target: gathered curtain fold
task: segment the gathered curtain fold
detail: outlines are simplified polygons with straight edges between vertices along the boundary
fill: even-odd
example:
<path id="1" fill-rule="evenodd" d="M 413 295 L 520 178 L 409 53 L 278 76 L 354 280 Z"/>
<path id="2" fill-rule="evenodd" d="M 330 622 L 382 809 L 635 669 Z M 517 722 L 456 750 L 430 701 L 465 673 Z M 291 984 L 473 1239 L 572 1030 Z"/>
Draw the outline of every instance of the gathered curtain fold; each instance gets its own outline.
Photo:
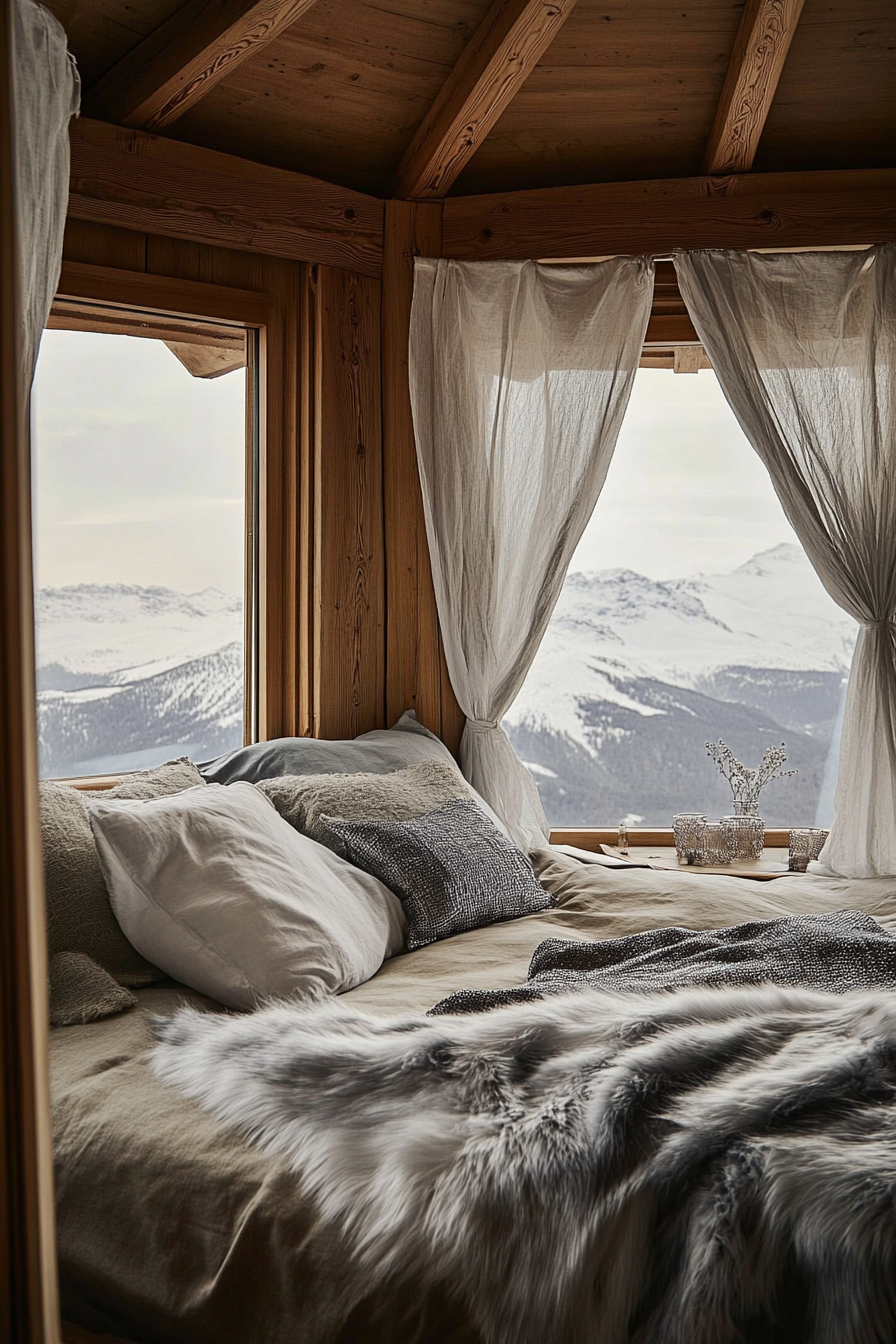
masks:
<path id="1" fill-rule="evenodd" d="M 821 858 L 835 873 L 855 877 L 896 874 L 896 436 L 896 245 L 883 245 L 860 251 L 768 255 L 717 250 L 675 254 L 680 289 L 725 394 L 744 431 L 769 472 L 778 497 L 809 558 L 832 598 L 860 623 L 846 695 L 833 821 Z"/>
<path id="2" fill-rule="evenodd" d="M 467 722 L 461 740 L 461 764 L 467 778 L 498 813 L 516 842 L 529 847 L 544 844 L 549 830 L 533 779 L 514 752 L 500 721 L 519 691 L 543 637 L 572 556 L 603 486 L 638 365 L 652 300 L 654 265 L 647 257 L 619 257 L 598 263 L 570 266 L 520 262 L 461 262 L 421 258 L 416 261 L 409 352 L 411 400 L 434 585 L 449 675 Z"/>
<path id="3" fill-rule="evenodd" d="M 13 0 L 12 59 L 16 209 L 19 261 L 19 305 L 22 317 L 21 360 L 21 393 L 26 415 L 40 342 L 59 280 L 70 177 L 69 120 L 79 111 L 80 81 L 75 63 L 68 51 L 65 31 L 52 14 L 34 0 Z"/>

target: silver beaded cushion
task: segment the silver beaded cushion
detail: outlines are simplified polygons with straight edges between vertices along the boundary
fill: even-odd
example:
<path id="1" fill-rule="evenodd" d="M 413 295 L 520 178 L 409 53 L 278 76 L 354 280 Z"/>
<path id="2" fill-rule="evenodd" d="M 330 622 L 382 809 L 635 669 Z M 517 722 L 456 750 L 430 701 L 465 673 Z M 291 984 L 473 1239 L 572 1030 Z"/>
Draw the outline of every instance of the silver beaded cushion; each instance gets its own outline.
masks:
<path id="1" fill-rule="evenodd" d="M 409 951 L 477 927 L 538 912 L 554 905 L 554 898 L 537 882 L 529 859 L 501 834 L 474 801 L 458 797 L 422 815 L 404 820 L 355 820 L 323 815 L 317 822 L 328 843 L 356 865 L 377 877 L 401 898 L 408 925 Z"/>

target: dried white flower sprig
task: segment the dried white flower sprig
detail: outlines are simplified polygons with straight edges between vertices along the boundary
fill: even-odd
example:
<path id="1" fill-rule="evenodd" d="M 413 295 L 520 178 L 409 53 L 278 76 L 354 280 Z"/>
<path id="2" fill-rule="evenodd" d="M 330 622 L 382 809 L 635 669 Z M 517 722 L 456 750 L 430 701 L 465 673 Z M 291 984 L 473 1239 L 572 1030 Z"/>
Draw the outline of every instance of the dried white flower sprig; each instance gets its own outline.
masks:
<path id="1" fill-rule="evenodd" d="M 721 740 L 705 743 L 707 752 L 729 784 L 734 799 L 752 804 L 758 803 L 761 791 L 765 785 L 775 779 L 787 777 L 798 773 L 796 769 L 784 770 L 780 769 L 787 759 L 783 742 L 779 747 L 773 746 L 766 749 L 761 764 L 754 769 L 746 767 L 735 758 L 730 748 Z"/>

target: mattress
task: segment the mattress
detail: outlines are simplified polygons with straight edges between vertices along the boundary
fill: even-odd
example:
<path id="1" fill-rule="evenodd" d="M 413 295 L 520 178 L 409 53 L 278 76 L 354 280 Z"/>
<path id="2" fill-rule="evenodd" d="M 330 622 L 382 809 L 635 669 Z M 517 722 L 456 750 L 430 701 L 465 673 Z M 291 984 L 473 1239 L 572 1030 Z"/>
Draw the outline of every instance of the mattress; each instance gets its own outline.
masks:
<path id="1" fill-rule="evenodd" d="M 84 1027 L 58 1028 L 51 1033 L 59 1262 L 64 1319 L 149 1344 L 468 1344 L 480 1340 L 449 1284 L 425 1295 L 414 1283 L 366 1281 L 337 1230 L 322 1223 L 282 1158 L 266 1154 L 156 1078 L 147 1065 L 151 1017 L 171 1013 L 182 1001 L 217 1006 L 174 983 L 137 990 L 137 1009 Z M 748 920 L 853 907 L 866 910 L 896 935 L 896 879 L 857 881 L 795 876 L 764 884 L 702 874 L 604 869 L 546 851 L 537 864 L 542 881 L 558 896 L 556 909 L 466 933 L 388 961 L 372 980 L 345 995 L 353 1004 L 384 1016 L 423 1011 L 455 989 L 507 987 L 524 982 L 532 952 L 547 937 L 604 939 L 674 924 L 706 929 Z"/>

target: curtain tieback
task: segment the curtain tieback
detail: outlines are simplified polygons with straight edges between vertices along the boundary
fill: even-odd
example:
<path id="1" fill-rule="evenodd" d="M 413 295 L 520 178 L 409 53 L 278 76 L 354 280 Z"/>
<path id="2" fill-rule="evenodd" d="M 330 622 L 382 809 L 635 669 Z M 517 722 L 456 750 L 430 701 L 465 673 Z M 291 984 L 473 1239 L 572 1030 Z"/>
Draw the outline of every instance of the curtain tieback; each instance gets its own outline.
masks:
<path id="1" fill-rule="evenodd" d="M 499 724 L 497 720 L 489 720 L 468 718 L 466 722 L 467 728 L 475 732 L 489 732 L 498 728 Z"/>

